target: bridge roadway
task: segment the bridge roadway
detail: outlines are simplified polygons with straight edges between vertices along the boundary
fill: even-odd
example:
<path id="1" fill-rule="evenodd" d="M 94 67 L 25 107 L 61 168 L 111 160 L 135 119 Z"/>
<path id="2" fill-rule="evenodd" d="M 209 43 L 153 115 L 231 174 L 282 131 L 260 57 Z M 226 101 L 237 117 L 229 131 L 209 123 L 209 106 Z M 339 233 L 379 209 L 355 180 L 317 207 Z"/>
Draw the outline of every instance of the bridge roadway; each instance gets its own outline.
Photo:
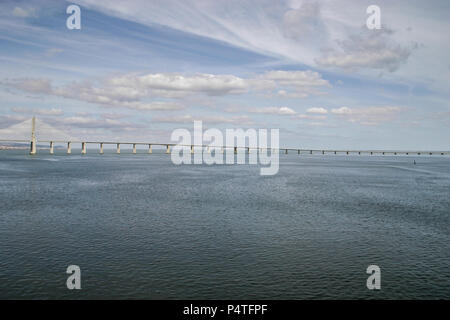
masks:
<path id="1" fill-rule="evenodd" d="M 407 150 L 371 150 L 335 149 L 311 149 L 289 148 L 278 148 L 278 151 L 286 154 L 290 151 L 297 152 L 297 154 L 303 154 L 307 153 L 312 154 L 360 154 L 405 155 L 431 155 L 435 154 L 440 155 L 449 155 L 450 151 L 441 151 L 431 150 L 427 151 Z M 50 154 L 54 154 L 54 143 L 67 143 L 67 153 L 71 154 L 71 147 L 73 143 L 77 144 L 81 144 L 82 149 L 81 151 L 82 155 L 87 153 L 87 144 L 98 144 L 100 147 L 100 153 L 103 154 L 103 145 L 109 144 L 116 145 L 116 152 L 120 154 L 120 145 L 132 145 L 133 149 L 132 153 L 137 153 L 136 145 L 145 145 L 149 146 L 148 153 L 152 153 L 152 146 L 166 146 L 166 153 L 170 153 L 170 148 L 179 144 L 174 143 L 129 142 L 97 141 L 74 141 L 52 140 L 39 140 L 39 142 L 45 143 L 49 143 L 50 150 Z M 194 148 L 208 148 L 221 148 L 222 150 L 227 149 L 234 149 L 235 154 L 239 149 L 243 149 L 249 152 L 252 150 L 259 150 L 276 149 L 270 148 L 249 147 L 229 146 L 212 146 L 191 144 L 193 145 L 181 145 L 179 146 L 189 147 L 192 153 L 194 152 Z M 0 139 L 1 142 L 33 143 L 30 140 L 6 139 Z"/>

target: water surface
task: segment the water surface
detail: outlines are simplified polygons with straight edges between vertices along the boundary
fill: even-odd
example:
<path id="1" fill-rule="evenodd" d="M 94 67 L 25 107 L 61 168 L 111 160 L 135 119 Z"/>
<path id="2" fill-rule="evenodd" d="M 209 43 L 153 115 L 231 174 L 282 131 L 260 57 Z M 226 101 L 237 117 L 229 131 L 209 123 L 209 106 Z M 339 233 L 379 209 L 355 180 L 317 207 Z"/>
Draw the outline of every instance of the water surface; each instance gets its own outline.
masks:
<path id="1" fill-rule="evenodd" d="M 53 299 L 57 298 L 196 299 L 411 299 L 450 298 L 450 158 L 439 156 L 387 156 L 281 155 L 280 172 L 274 176 L 259 176 L 259 167 L 251 165 L 172 165 L 169 156 L 161 153 L 148 154 L 110 154 L 64 155 L 61 149 L 53 156 L 42 153 L 30 158 L 25 151 L 0 151 L 0 298 Z M 366 267 L 371 264 L 380 265 L 382 275 L 382 290 L 370 292 L 366 287 Z M 69 291 L 66 287 L 66 267 L 71 264 L 79 265 L 82 273 L 82 289 Z"/>

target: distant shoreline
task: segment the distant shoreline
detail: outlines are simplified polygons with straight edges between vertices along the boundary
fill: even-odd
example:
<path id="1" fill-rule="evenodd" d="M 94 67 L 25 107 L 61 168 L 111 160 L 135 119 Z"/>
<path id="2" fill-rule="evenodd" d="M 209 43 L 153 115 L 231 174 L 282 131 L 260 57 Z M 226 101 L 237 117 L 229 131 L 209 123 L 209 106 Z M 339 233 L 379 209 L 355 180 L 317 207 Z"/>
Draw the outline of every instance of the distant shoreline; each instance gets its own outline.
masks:
<path id="1" fill-rule="evenodd" d="M 25 150 L 29 148 L 28 146 L 6 146 L 0 145 L 0 150 Z"/>
<path id="2" fill-rule="evenodd" d="M 0 150 L 27 150 L 30 148 L 29 144 L 2 144 L 4 145 L 0 145 Z M 37 144 L 37 148 L 42 149 L 49 149 L 48 146 L 38 145 Z M 55 149 L 62 149 L 62 147 L 55 147 Z"/>

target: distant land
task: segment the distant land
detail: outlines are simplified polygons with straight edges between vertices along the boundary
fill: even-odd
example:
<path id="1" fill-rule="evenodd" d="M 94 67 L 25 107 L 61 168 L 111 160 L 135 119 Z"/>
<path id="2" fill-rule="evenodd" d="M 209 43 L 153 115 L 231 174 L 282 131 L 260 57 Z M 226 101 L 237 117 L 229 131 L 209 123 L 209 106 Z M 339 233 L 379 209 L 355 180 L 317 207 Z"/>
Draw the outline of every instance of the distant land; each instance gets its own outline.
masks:
<path id="1" fill-rule="evenodd" d="M 0 146 L 0 150 L 26 150 L 30 148 L 29 144 L 21 143 L 1 143 Z M 40 149 L 48 149 L 48 146 L 46 145 L 38 145 L 36 146 Z M 60 147 L 56 147 L 55 145 L 55 149 L 57 149 Z"/>
<path id="2" fill-rule="evenodd" d="M 16 149 L 22 150 L 30 148 L 28 144 L 20 143 L 1 143 L 0 146 L 0 150 L 18 150 Z"/>

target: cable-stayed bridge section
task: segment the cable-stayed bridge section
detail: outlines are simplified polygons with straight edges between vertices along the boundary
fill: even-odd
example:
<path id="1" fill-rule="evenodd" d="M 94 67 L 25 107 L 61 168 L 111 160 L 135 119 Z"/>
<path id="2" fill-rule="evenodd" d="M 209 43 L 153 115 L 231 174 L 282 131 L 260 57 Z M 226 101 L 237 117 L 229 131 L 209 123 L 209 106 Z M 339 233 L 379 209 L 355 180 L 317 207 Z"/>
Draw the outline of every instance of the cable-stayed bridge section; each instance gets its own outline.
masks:
<path id="1" fill-rule="evenodd" d="M 42 143 L 48 143 L 49 147 L 49 153 L 54 154 L 55 143 L 64 143 L 67 147 L 67 154 L 71 154 L 73 145 L 78 143 L 81 147 L 81 154 L 87 154 L 87 145 L 98 145 L 100 154 L 104 154 L 104 145 L 116 145 L 116 154 L 121 154 L 121 145 L 132 145 L 132 154 L 137 154 L 137 145 L 144 145 L 148 146 L 148 153 L 152 153 L 152 146 L 164 146 L 167 154 L 171 153 L 171 147 L 176 145 L 186 147 L 192 153 L 205 149 L 209 152 L 215 148 L 220 148 L 222 153 L 229 149 L 233 150 L 235 154 L 239 151 L 248 153 L 253 152 L 260 152 L 270 150 L 285 154 L 291 152 L 299 154 L 335 154 L 382 155 L 449 155 L 450 151 L 426 150 L 379 150 L 325 149 L 280 148 L 276 149 L 270 148 L 251 147 L 241 146 L 225 146 L 212 147 L 208 145 L 199 145 L 197 144 L 183 145 L 172 143 L 144 142 L 132 142 L 108 141 L 86 140 L 75 138 L 58 129 L 41 121 L 39 123 L 39 129 L 46 133 L 38 141 L 36 134 L 36 125 L 37 121 L 34 116 L 31 120 L 25 121 L 5 129 L 0 129 L 0 142 L 30 143 L 30 155 L 37 154 L 37 142 Z M 31 127 L 31 139 L 24 138 L 24 130 L 29 131 Z M 49 138 L 57 136 L 58 139 Z"/>

